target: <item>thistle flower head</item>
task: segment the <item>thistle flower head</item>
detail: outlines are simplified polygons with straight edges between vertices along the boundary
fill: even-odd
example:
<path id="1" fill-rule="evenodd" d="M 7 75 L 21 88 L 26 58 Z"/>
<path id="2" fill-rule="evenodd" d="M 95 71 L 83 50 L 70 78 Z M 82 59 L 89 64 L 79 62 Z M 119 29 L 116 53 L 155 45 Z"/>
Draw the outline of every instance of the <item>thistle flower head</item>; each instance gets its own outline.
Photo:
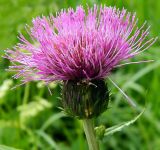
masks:
<path id="1" fill-rule="evenodd" d="M 148 28 L 143 30 L 145 24 L 140 28 L 137 27 L 137 21 L 134 14 L 129 13 L 125 9 L 121 10 L 110 7 L 99 7 L 95 6 L 92 8 L 88 8 L 87 12 L 80 5 L 75 11 L 73 9 L 63 10 L 55 16 L 43 17 L 38 17 L 33 20 L 33 24 L 29 32 L 31 40 L 27 40 L 23 35 L 19 35 L 20 43 L 12 50 L 7 50 L 6 58 L 10 59 L 13 64 L 10 68 L 18 72 L 14 77 L 18 78 L 22 77 L 23 82 L 27 82 L 33 80 L 42 80 L 48 83 L 57 80 L 85 80 L 102 79 L 106 77 L 111 71 L 114 68 L 122 61 L 132 57 L 138 54 L 149 47 L 154 42 L 154 38 L 144 42 L 148 34 Z"/>
<path id="2" fill-rule="evenodd" d="M 107 107 L 109 99 L 109 93 L 107 88 L 103 79 L 108 76 L 112 69 L 121 66 L 121 62 L 130 58 L 131 58 L 145 50 L 154 43 L 155 39 L 154 38 L 146 40 L 149 33 L 149 28 L 145 28 L 145 22 L 139 29 L 137 26 L 137 22 L 136 15 L 126 11 L 125 9 L 120 10 L 115 8 L 103 6 L 97 7 L 96 4 L 93 8 L 89 8 L 86 12 L 82 6 L 77 7 L 75 11 L 71 8 L 67 10 L 63 10 L 55 16 L 43 17 L 38 17 L 33 20 L 33 25 L 29 29 L 28 33 L 31 38 L 28 41 L 22 34 L 19 36 L 20 42 L 13 50 L 6 50 L 6 56 L 13 64 L 9 69 L 19 72 L 13 77 L 22 79 L 23 83 L 33 80 L 40 80 L 49 83 L 58 80 L 64 83 L 62 92 L 63 104 L 67 112 L 68 112 L 80 118 L 91 118 L 98 115 L 104 111 Z M 128 99 L 127 95 L 120 89 L 121 93 Z M 119 88 L 114 82 L 112 83 L 118 88 Z"/>

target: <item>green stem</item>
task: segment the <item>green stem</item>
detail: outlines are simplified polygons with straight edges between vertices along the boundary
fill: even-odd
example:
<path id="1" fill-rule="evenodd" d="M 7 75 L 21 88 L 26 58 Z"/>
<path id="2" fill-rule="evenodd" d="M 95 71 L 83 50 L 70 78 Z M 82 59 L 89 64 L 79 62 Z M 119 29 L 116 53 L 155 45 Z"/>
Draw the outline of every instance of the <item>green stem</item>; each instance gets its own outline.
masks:
<path id="1" fill-rule="evenodd" d="M 28 99 L 29 95 L 29 90 L 30 86 L 28 82 L 25 86 L 24 94 L 23 101 L 23 105 L 27 104 Z"/>
<path id="2" fill-rule="evenodd" d="M 84 119 L 83 121 L 82 119 L 83 123 L 84 131 L 86 136 L 89 148 L 89 150 L 99 150 L 99 146 L 97 141 L 96 138 L 94 128 L 93 121 L 90 119 Z"/>

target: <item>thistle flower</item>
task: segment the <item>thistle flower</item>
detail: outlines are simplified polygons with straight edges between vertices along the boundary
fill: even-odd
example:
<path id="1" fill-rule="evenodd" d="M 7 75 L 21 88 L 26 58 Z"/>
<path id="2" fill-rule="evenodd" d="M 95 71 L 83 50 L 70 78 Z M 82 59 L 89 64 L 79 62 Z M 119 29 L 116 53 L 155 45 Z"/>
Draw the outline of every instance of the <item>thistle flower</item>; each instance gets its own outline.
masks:
<path id="1" fill-rule="evenodd" d="M 33 24 L 28 33 L 32 40 L 27 40 L 21 33 L 19 37 L 20 41 L 14 49 L 6 51 L 6 56 L 13 64 L 10 69 L 18 72 L 13 78 L 21 78 L 23 83 L 25 83 L 34 80 L 40 80 L 49 83 L 55 81 L 64 81 L 63 97 L 64 101 L 64 106 L 69 107 L 67 106 L 74 102 L 72 109 L 68 108 L 72 112 L 79 111 L 74 114 L 82 117 L 91 117 L 95 115 L 94 112 L 98 106 L 102 103 L 103 108 L 99 110 L 104 110 L 108 104 L 108 100 L 106 101 L 103 99 L 109 99 L 108 89 L 104 83 L 104 79 L 107 78 L 113 69 L 122 65 L 121 62 L 127 60 L 144 51 L 155 42 L 155 38 L 146 40 L 149 33 L 149 27 L 145 30 L 146 22 L 139 29 L 137 26 L 137 22 L 136 15 L 126 11 L 125 9 L 120 10 L 115 8 L 103 6 L 99 7 L 95 5 L 93 8 L 89 8 L 86 12 L 82 6 L 77 7 L 75 11 L 71 8 L 67 10 L 62 10 L 55 16 L 33 18 Z M 85 96 L 85 91 L 96 93 Z M 84 109 L 80 106 L 74 106 L 81 101 Z M 121 89 L 120 90 L 129 101 L 129 99 Z M 102 100 L 97 101 L 99 95 Z M 76 93 L 72 91 L 79 89 Z M 101 111 L 95 114 L 100 115 Z M 119 87 L 111 80 L 115 86 Z M 83 110 L 84 114 L 79 113 Z M 95 101 L 91 101 L 91 98 Z"/>

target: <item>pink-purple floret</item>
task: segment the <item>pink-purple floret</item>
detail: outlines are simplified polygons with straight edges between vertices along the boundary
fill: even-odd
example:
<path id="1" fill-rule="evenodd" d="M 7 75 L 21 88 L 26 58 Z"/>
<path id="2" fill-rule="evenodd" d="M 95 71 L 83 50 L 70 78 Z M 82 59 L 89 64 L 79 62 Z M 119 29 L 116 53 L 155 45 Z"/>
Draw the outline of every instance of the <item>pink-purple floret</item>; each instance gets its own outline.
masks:
<path id="1" fill-rule="evenodd" d="M 28 40 L 22 35 L 19 36 L 21 42 L 12 50 L 6 50 L 6 56 L 13 64 L 9 69 L 19 72 L 13 77 L 17 78 L 22 77 L 23 82 L 27 82 L 33 80 L 42 80 L 48 83 L 57 80 L 83 80 L 102 79 L 106 77 L 111 71 L 114 68 L 122 61 L 132 57 L 147 49 L 154 41 L 154 39 L 146 40 L 149 28 L 145 29 L 145 22 L 140 29 L 137 26 L 137 20 L 134 14 L 128 13 L 125 9 L 121 10 L 115 8 L 103 6 L 90 8 L 85 12 L 82 6 L 78 6 L 75 12 L 73 9 L 63 10 L 55 16 L 43 17 L 38 17 L 33 20 L 33 25 L 30 29 L 29 34 L 32 40 Z"/>

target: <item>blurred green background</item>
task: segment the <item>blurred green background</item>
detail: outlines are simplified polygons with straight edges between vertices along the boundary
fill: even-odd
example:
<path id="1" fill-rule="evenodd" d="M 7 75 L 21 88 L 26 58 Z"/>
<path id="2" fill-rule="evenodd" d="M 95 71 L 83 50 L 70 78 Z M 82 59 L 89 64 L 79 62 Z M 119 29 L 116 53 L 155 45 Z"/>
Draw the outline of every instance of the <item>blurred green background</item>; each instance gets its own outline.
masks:
<path id="1" fill-rule="evenodd" d="M 21 82 L 17 80 L 12 80 L 12 73 L 4 71 L 10 63 L 6 60 L 0 58 L 0 145 L 5 145 L 21 149 L 28 150 L 87 150 L 87 145 L 83 131 L 82 125 L 80 121 L 64 116 L 58 108 L 60 104 L 58 97 L 60 97 L 60 86 L 55 84 L 50 84 L 50 87 L 53 92 L 52 97 L 49 93 L 47 88 L 41 82 L 33 83 L 29 83 L 13 90 L 10 89 Z M 136 61 L 140 60 L 153 59 L 156 61 L 150 63 L 126 66 L 113 73 L 112 78 L 130 97 L 136 101 L 138 107 L 132 108 L 126 103 L 121 95 L 113 86 L 109 84 L 110 89 L 112 94 L 109 109 L 96 120 L 96 125 L 104 124 L 107 128 L 108 127 L 130 120 L 136 116 L 143 108 L 146 108 L 145 112 L 138 121 L 120 132 L 118 132 L 109 137 L 105 137 L 100 144 L 102 150 L 160 150 L 160 67 L 160 46 L 159 48 L 160 38 L 156 43 L 144 53 L 133 59 Z M 11 48 L 18 42 L 17 38 L 18 32 L 26 33 L 25 30 L 25 24 L 31 24 L 32 18 L 44 14 L 42 15 L 54 14 L 62 8 L 75 7 L 78 5 L 85 5 L 87 3 L 91 6 L 94 4 L 105 4 L 108 6 L 115 6 L 121 8 L 126 8 L 132 12 L 136 12 L 139 19 L 139 26 L 146 20 L 151 27 L 150 37 L 155 37 L 160 35 L 160 0 L 88 0 L 78 1 L 72 0 L 0 0 L 0 56 L 4 54 L 4 49 Z M 4 148 L 0 148 L 0 150 L 5 150 Z"/>

